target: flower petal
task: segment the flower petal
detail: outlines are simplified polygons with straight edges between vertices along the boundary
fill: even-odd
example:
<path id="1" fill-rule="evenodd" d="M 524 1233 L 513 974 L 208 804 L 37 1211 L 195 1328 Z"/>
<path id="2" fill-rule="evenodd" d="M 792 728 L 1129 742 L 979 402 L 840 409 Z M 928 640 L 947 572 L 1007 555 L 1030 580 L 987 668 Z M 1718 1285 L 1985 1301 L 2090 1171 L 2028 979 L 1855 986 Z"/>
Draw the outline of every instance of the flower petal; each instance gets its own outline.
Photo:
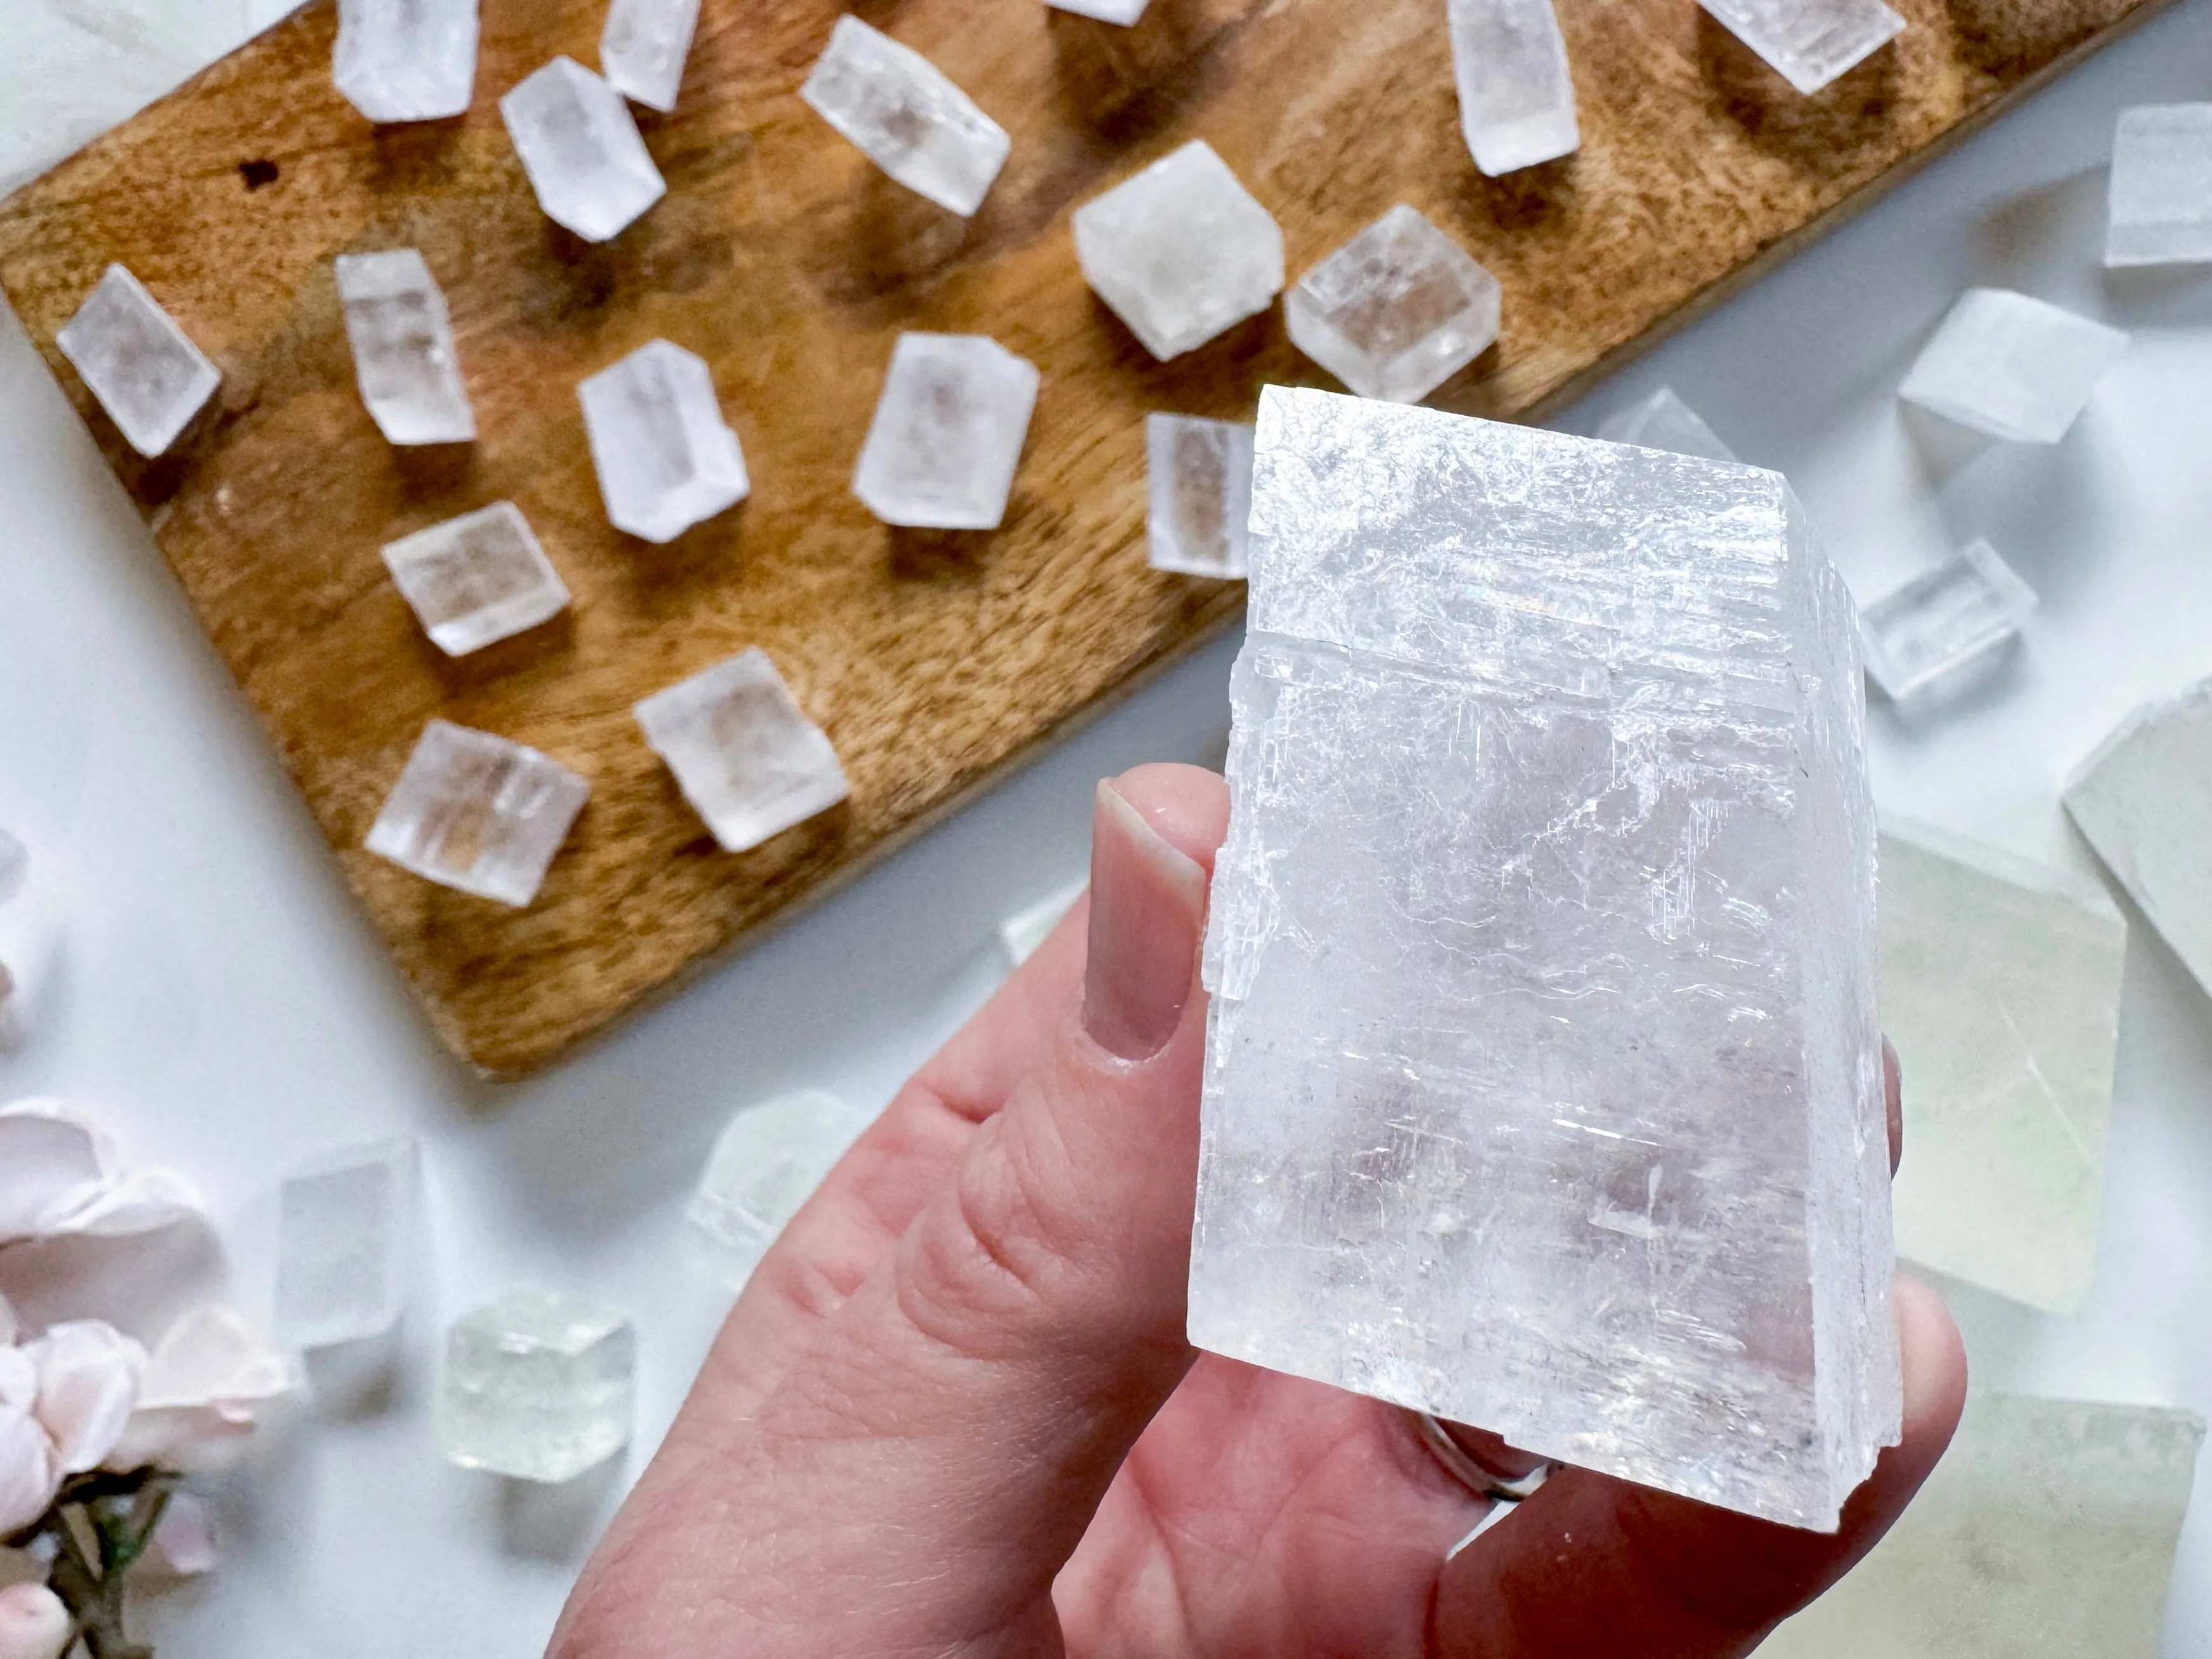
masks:
<path id="1" fill-rule="evenodd" d="M 0 1107 L 0 1243 L 46 1237 L 56 1219 L 84 1204 L 112 1179 L 115 1149 L 106 1135 L 52 1099 L 37 1097 Z"/>
<path id="2" fill-rule="evenodd" d="M 0 1408 L 10 1408 L 27 1413 L 33 1410 L 38 1391 L 38 1369 L 31 1355 L 21 1348 L 0 1346 Z"/>
<path id="3" fill-rule="evenodd" d="M 205 1209 L 197 1192 L 179 1177 L 166 1170 L 156 1169 L 136 1172 L 90 1191 L 81 1204 L 52 1221 L 48 1231 L 54 1235 L 87 1235 L 109 1237 L 134 1236 L 153 1231 L 203 1215 Z"/>
<path id="4" fill-rule="evenodd" d="M 157 1345 L 147 1368 L 137 1408 L 104 1465 L 119 1473 L 149 1466 L 189 1472 L 222 1467 L 254 1426 L 258 1408 L 296 1387 L 291 1366 L 233 1310 L 207 1305 L 182 1316 Z"/>
<path id="5" fill-rule="evenodd" d="M 56 1324 L 23 1350 L 38 1366 L 39 1387 L 34 1414 L 52 1439 L 64 1474 L 76 1474 L 98 1468 L 114 1448 L 131 1415 L 149 1358 L 141 1346 L 102 1321 L 80 1321 Z"/>
<path id="6" fill-rule="evenodd" d="M 44 1583 L 25 1583 L 0 1589 L 0 1659 L 59 1659 L 76 1638 L 76 1626 L 60 1599 Z"/>
<path id="7" fill-rule="evenodd" d="M 210 1571 L 216 1564 L 218 1553 L 213 1521 L 204 1504 L 191 1492 L 179 1491 L 171 1494 L 141 1562 L 142 1569 L 169 1577 L 197 1577 Z"/>
<path id="8" fill-rule="evenodd" d="M 44 1515 L 58 1491 L 61 1474 L 51 1440 L 36 1419 L 22 1409 L 0 1404 L 0 1537 L 31 1525 Z"/>

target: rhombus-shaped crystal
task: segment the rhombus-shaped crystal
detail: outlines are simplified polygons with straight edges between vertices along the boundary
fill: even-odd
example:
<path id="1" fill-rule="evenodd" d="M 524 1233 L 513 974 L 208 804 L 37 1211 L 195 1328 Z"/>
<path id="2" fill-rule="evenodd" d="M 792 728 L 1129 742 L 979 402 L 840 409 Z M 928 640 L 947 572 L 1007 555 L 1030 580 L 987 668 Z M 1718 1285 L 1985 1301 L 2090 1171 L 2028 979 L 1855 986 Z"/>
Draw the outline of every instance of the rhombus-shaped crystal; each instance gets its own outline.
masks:
<path id="1" fill-rule="evenodd" d="M 1595 435 L 1602 440 L 1731 463 L 1738 459 L 1701 416 L 1669 386 L 1662 386 L 1646 397 L 1616 412 L 1599 427 Z"/>
<path id="2" fill-rule="evenodd" d="M 336 275 L 362 398 L 383 434 L 394 445 L 426 445 L 471 441 L 477 434 L 471 406 L 461 378 L 447 301 L 422 255 L 412 248 L 337 257 Z"/>
<path id="3" fill-rule="evenodd" d="M 332 64 L 337 88 L 371 122 L 396 123 L 445 118 L 465 113 L 471 103 L 477 58 L 479 24 L 477 0 L 338 0 L 339 27 Z"/>
<path id="4" fill-rule="evenodd" d="M 1217 868 L 1203 972 L 1212 994 L 1190 1304 L 1191 1340 L 1205 1348 L 1496 1431 L 1516 1446 L 1778 1522 L 1825 1530 L 1899 1429 L 1900 1407 L 1875 976 L 1873 831 L 1852 607 L 1778 474 L 1367 400 L 1269 387 L 1261 399 L 1247 640 L 1233 675 L 1231 827 Z"/>
<path id="5" fill-rule="evenodd" d="M 700 0 L 611 0 L 601 39 L 601 67 L 609 82 L 629 97 L 665 113 L 674 110 L 698 21 Z"/>
<path id="6" fill-rule="evenodd" d="M 446 1457 L 462 1467 L 546 1484 L 571 1480 L 624 1448 L 632 1435 L 635 1408 L 635 1330 L 630 1319 L 617 1310 L 523 1288 L 465 1316 L 451 1328 L 437 1398 L 437 1436 Z"/>
<path id="7" fill-rule="evenodd" d="M 1905 20 L 1880 0 L 1699 0 L 1702 5 L 1802 94 L 1812 94 L 1837 79 L 1904 29 Z"/>
<path id="8" fill-rule="evenodd" d="M 325 1154 L 292 1171 L 280 1189 L 275 1334 L 289 1347 L 308 1351 L 375 1337 L 392 1330 L 401 1316 L 409 1285 L 417 1150 L 412 1139 L 402 1137 Z"/>
<path id="9" fill-rule="evenodd" d="M 710 369 L 702 358 L 666 341 L 653 341 L 580 385 L 579 390 L 595 466 L 611 523 L 646 540 L 661 544 L 745 499 L 750 485 L 739 441 L 722 417 Z"/>
<path id="10" fill-rule="evenodd" d="M 1571 154 L 1580 146 L 1577 105 L 1565 44 L 1550 0 L 1449 0 L 1449 27 L 1463 131 L 1478 169 L 1492 177 Z"/>
<path id="11" fill-rule="evenodd" d="M 450 655 L 463 655 L 538 625 L 566 609 L 570 595 L 520 509 L 510 502 L 501 502 L 421 531 L 383 548 L 382 556 L 394 580 L 432 641 Z"/>
<path id="12" fill-rule="evenodd" d="M 753 647 L 635 705 L 635 714 L 650 745 L 669 765 L 680 787 L 726 851 L 744 852 L 846 799 L 849 787 L 831 741 L 802 711 L 768 653 Z"/>
<path id="13" fill-rule="evenodd" d="M 541 207 L 548 216 L 586 241 L 606 242 L 631 224 L 665 195 L 665 185 L 621 94 L 598 76 L 562 56 L 526 78 L 500 100 L 504 121 Z"/>
<path id="14" fill-rule="evenodd" d="M 1155 569 L 1225 580 L 1242 580 L 1246 569 L 1246 525 L 1250 502 L 1254 433 L 1249 425 L 1155 412 L 1146 417 L 1148 465 L 1148 562 Z"/>
<path id="15" fill-rule="evenodd" d="M 1896 706 L 1909 714 L 1927 708 L 1978 681 L 1996 662 L 2036 606 L 2037 596 L 1985 540 L 1977 540 L 1952 557 L 1874 602 L 1863 613 L 1863 635 L 1869 674 Z"/>
<path id="16" fill-rule="evenodd" d="M 733 1116 L 718 1140 L 686 1212 L 714 1266 L 732 1285 L 741 1285 L 760 1255 L 810 1198 L 871 1121 L 868 1115 L 825 1091 L 810 1089 L 744 1108 Z"/>
<path id="17" fill-rule="evenodd" d="M 79 310 L 58 332 L 56 343 L 134 450 L 151 459 L 167 452 L 214 393 L 220 382 L 220 373 L 128 270 L 113 264 Z"/>
<path id="18" fill-rule="evenodd" d="M 2054 444 L 2068 432 L 2099 381 L 2127 348 L 2129 335 L 2027 295 L 2004 289 L 1971 289 L 1961 295 L 1914 362 L 1899 391 L 1901 399 L 1999 440 Z"/>
<path id="19" fill-rule="evenodd" d="M 434 883 L 518 908 L 530 904 L 591 791 L 587 781 L 535 749 L 441 720 L 430 720 L 368 837 L 366 848 Z"/>
<path id="20" fill-rule="evenodd" d="M 2212 102 L 2138 106 L 2123 111 L 2118 119 L 2109 185 L 2107 237 L 2104 263 L 2109 267 L 2212 262 Z"/>
<path id="21" fill-rule="evenodd" d="M 801 98 L 893 179 L 955 213 L 969 216 L 976 211 L 1006 160 L 1012 143 L 1006 132 L 927 58 L 848 14 L 838 17 L 827 49 L 801 89 Z"/>
<path id="22" fill-rule="evenodd" d="M 1041 377 L 1033 365 L 985 337 L 908 332 L 900 336 L 855 471 L 853 489 L 877 517 L 893 526 L 960 530 L 994 529 L 1002 522 L 1037 395 Z"/>
<path id="23" fill-rule="evenodd" d="M 1498 336 L 1502 293 L 1496 277 L 1416 210 L 1401 203 L 1331 254 L 1291 287 L 1285 301 L 1285 324 L 1294 344 L 1362 397 L 1417 403 L 1485 350 Z"/>

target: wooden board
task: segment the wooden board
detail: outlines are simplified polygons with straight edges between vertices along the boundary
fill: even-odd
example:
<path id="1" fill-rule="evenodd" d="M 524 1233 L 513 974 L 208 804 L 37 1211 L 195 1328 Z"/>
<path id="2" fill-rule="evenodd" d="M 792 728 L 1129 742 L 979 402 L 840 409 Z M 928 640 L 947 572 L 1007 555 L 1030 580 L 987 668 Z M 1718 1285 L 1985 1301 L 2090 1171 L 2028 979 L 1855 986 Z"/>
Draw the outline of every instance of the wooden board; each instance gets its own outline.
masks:
<path id="1" fill-rule="evenodd" d="M 858 12 L 932 57 L 1012 132 L 1013 157 L 979 216 L 963 222 L 884 179 L 795 97 L 838 9 L 831 0 L 709 0 L 678 114 L 644 122 L 670 196 L 611 246 L 587 246 L 537 210 L 497 116 L 495 96 L 558 51 L 593 64 L 605 0 L 488 0 L 477 106 L 459 122 L 372 130 L 330 88 L 333 3 L 319 0 L 0 207 L 0 282 L 116 465 L 443 1039 L 484 1071 L 524 1073 L 864 865 L 1237 614 L 1240 587 L 1154 574 L 1145 567 L 1142 413 L 1155 407 L 1246 419 L 1263 380 L 1331 385 L 1264 316 L 1170 365 L 1156 364 L 1083 285 L 1066 226 L 1074 206 L 1190 137 L 1205 137 L 1281 220 L 1294 275 L 1401 199 L 1463 240 L 1504 284 L 1504 337 L 1433 401 L 1498 417 L 1535 416 L 2157 0 L 1900 0 L 1909 32 L 1816 97 L 1798 97 L 1690 0 L 1559 0 L 1583 109 L 1579 155 L 1492 181 L 1476 173 L 1461 141 L 1439 0 L 1158 0 L 1127 31 L 1021 0 L 863 0 Z M 893 532 L 872 520 L 847 487 L 894 337 L 903 328 L 988 332 L 1042 368 L 1044 386 L 1006 523 L 987 536 Z M 433 714 L 534 744 L 591 776 L 596 793 L 535 907 L 516 913 L 429 885 L 360 850 L 381 799 Z M 632 702 L 743 647 L 768 648 L 847 761 L 851 802 L 746 855 L 720 854 L 633 726 Z M 752 501 L 664 550 L 627 540 L 605 523 L 573 386 L 655 335 L 707 356 L 752 464 Z M 449 295 L 483 437 L 465 452 L 387 447 L 357 400 L 330 268 L 335 253 L 395 245 L 420 246 Z M 458 662 L 428 645 L 385 575 L 377 548 L 401 533 L 501 497 L 520 502 L 576 593 L 563 620 Z M 161 463 L 133 458 L 52 345 L 107 262 L 131 266 L 225 371 L 217 407 Z"/>

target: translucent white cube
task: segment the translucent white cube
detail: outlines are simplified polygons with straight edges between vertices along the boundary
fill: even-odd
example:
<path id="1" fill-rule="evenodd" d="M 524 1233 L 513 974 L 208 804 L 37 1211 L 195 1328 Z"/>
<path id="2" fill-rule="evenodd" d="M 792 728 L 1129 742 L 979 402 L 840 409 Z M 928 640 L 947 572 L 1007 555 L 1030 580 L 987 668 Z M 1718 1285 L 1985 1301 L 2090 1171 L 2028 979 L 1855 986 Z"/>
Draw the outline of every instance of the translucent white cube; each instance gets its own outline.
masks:
<path id="1" fill-rule="evenodd" d="M 1007 133 L 926 58 L 848 13 L 839 16 L 826 50 L 801 88 L 802 99 L 895 180 L 963 216 L 975 214 L 1003 166 L 1012 145 Z"/>
<path id="2" fill-rule="evenodd" d="M 666 186 L 621 94 L 600 77 L 566 57 L 560 56 L 520 83 L 500 101 L 503 118 L 541 207 L 549 217 L 587 241 L 604 242 L 620 234 L 662 198 Z"/>
<path id="3" fill-rule="evenodd" d="M 463 1317 L 450 1328 L 436 1402 L 436 1431 L 446 1458 L 462 1467 L 542 1483 L 565 1483 L 607 1460 L 629 1443 L 635 1418 L 635 1334 L 630 1319 L 616 1309 L 521 1288 Z"/>
<path id="4" fill-rule="evenodd" d="M 1595 435 L 1601 440 L 1731 463 L 1739 459 L 1693 409 L 1668 386 L 1664 386 L 1618 411 L 1598 428 Z"/>
<path id="5" fill-rule="evenodd" d="M 334 51 L 333 76 L 337 90 L 373 123 L 398 123 L 450 118 L 465 113 L 471 102 L 478 49 L 478 0 L 338 0 L 339 27 Z"/>
<path id="6" fill-rule="evenodd" d="M 710 368 L 697 356 L 662 339 L 649 343 L 579 386 L 594 464 L 611 521 L 619 529 L 661 544 L 746 499 L 750 486 L 739 440 L 722 418 Z"/>
<path id="7" fill-rule="evenodd" d="M 1087 879 L 1074 884 L 1006 918 L 1000 927 L 1000 943 L 1012 967 L 1020 967 L 1038 950 L 1089 888 Z"/>
<path id="8" fill-rule="evenodd" d="M 901 335 L 854 473 L 854 490 L 877 516 L 889 525 L 973 530 L 996 528 L 1003 520 L 1041 380 L 1035 367 L 987 337 L 910 332 Z"/>
<path id="9" fill-rule="evenodd" d="M 701 0 L 611 0 L 601 39 L 601 69 L 608 82 L 628 97 L 665 113 L 675 108 L 697 23 Z"/>
<path id="10" fill-rule="evenodd" d="M 1880 0 L 1699 0 L 1705 8 L 1802 94 L 1814 94 L 1850 70 L 1905 29 L 1905 20 Z"/>
<path id="11" fill-rule="evenodd" d="M 1480 171 L 1493 177 L 1570 154 L 1580 146 L 1577 106 L 1566 48 L 1551 0 L 1449 0 L 1449 28 L 1463 133 Z"/>
<path id="12" fill-rule="evenodd" d="M 167 452 L 213 395 L 222 379 L 218 371 L 131 272 L 120 264 L 111 264 L 86 301 L 57 334 L 56 343 L 133 449 L 151 459 Z"/>
<path id="13" fill-rule="evenodd" d="M 449 654 L 460 656 L 544 623 L 567 607 L 571 597 L 520 511 L 512 502 L 501 502 L 428 528 L 382 548 L 382 556 L 396 583 L 432 641 Z"/>
<path id="14" fill-rule="evenodd" d="M 1267 308 L 1285 281 L 1283 240 L 1278 223 L 1207 144 L 1195 139 L 1076 210 L 1073 228 L 1079 262 L 1088 283 L 1155 356 L 1164 361 L 1192 349 Z"/>
<path id="15" fill-rule="evenodd" d="M 2054 444 L 2069 430 L 2097 384 L 2125 349 L 2129 336 L 2052 305 L 2009 290 L 1977 288 L 1964 292 L 1908 371 L 1899 394 L 1904 400 L 2000 440 Z"/>
<path id="16" fill-rule="evenodd" d="M 428 723 L 366 841 L 367 848 L 433 882 L 514 907 L 529 905 L 589 794 L 589 782 L 537 750 L 443 720 Z"/>
<path id="17" fill-rule="evenodd" d="M 2038 602 L 2035 594 L 1985 540 L 1976 540 L 1951 558 L 1863 608 L 1860 618 L 1867 672 L 1893 702 L 1909 713 L 1929 708 L 1977 682 L 1993 665 L 2001 649 L 2014 640 Z"/>
<path id="18" fill-rule="evenodd" d="M 362 398 L 381 432 L 394 445 L 424 445 L 472 441 L 477 434 L 472 408 L 461 375 L 446 299 L 421 253 L 412 248 L 337 257 L 334 268 Z"/>
<path id="19" fill-rule="evenodd" d="M 710 1264 L 735 1288 L 743 1285 L 752 1267 L 872 1121 L 870 1115 L 825 1091 L 806 1090 L 746 1108 L 735 1114 L 719 1139 L 685 1215 L 700 1237 Z"/>
<path id="20" fill-rule="evenodd" d="M 1417 210 L 1401 203 L 1304 275 L 1285 297 L 1287 332 L 1298 348 L 1362 397 L 1416 403 L 1482 353 L 1498 337 L 1502 291 L 1494 276 Z"/>
<path id="21" fill-rule="evenodd" d="M 274 1333 L 281 1344 L 296 1350 L 313 1350 L 384 1335 L 397 1325 L 407 1300 L 418 1152 L 413 1139 L 402 1137 L 332 1152 L 295 1169 L 280 1188 Z"/>
<path id="22" fill-rule="evenodd" d="M 2109 185 L 2107 236 L 2104 262 L 2107 267 L 2212 262 L 2212 102 L 2136 106 L 2123 111 L 2118 119 Z"/>
<path id="23" fill-rule="evenodd" d="M 1150 0 L 1048 0 L 1048 3 L 1055 9 L 1124 26 L 1133 25 L 1140 19 Z"/>
<path id="24" fill-rule="evenodd" d="M 754 647 L 635 704 L 634 712 L 649 745 L 667 763 L 682 790 L 725 850 L 742 853 L 846 799 L 850 791 L 834 747 L 823 732 L 805 716 L 767 653 Z"/>
<path id="25" fill-rule="evenodd" d="M 1255 428 L 1249 425 L 1154 412 L 1146 417 L 1148 471 L 1148 559 L 1152 568 L 1225 580 L 1243 580 L 1246 568 L 1246 524 L 1250 507 Z"/>

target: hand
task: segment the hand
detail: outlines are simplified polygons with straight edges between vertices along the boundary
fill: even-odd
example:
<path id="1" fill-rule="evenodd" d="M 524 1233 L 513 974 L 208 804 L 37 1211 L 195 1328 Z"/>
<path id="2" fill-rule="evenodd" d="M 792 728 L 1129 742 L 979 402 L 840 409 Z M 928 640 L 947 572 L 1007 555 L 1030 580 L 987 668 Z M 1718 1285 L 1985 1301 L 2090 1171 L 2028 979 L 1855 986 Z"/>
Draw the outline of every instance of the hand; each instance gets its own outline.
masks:
<path id="1" fill-rule="evenodd" d="M 1208 878 L 1228 814 L 1223 780 L 1195 768 L 1149 766 L 1100 787 L 1089 900 L 902 1092 L 770 1249 L 733 1310 L 672 1432 L 584 1574 L 552 1642 L 553 1659 L 919 1656 L 1443 1656 L 1504 1659 L 1633 1654 L 1640 1659 L 1720 1659 L 1748 1652 L 1773 1625 L 1837 1578 L 1887 1528 L 1942 1451 L 1961 1406 L 1965 1365 L 1955 1333 L 1936 1298 L 1908 1277 L 1896 1285 L 1905 1369 L 1905 1431 L 1829 1536 L 1787 1529 L 1572 1468 L 1446 1565 L 1486 1504 L 1446 1474 L 1395 1407 L 1192 1351 L 1183 1339 L 1205 1017 L 1194 972 Z"/>

